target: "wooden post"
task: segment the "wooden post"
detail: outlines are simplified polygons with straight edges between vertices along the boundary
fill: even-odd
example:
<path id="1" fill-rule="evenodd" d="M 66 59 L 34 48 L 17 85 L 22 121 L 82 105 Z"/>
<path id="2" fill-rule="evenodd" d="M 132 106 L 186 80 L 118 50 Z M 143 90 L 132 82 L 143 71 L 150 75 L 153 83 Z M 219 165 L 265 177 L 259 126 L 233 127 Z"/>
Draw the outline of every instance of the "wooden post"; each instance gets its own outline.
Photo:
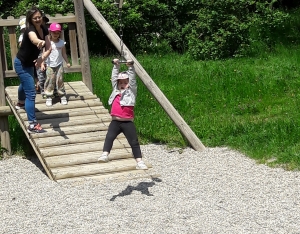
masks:
<path id="1" fill-rule="evenodd" d="M 76 33 L 76 24 L 74 23 L 70 23 L 68 24 L 69 30 L 69 38 L 71 54 L 72 66 L 77 65 L 79 64 L 78 59 L 78 55 Z"/>
<path id="2" fill-rule="evenodd" d="M 194 149 L 198 151 L 201 151 L 205 149 L 205 147 L 195 134 L 186 123 L 169 101 L 154 82 L 141 65 L 128 49 L 124 43 L 123 47 L 124 51 L 124 57 L 127 59 L 132 59 L 134 62 L 136 71 L 138 75 L 148 89 L 153 95 L 159 103 L 176 125 L 189 142 Z M 120 39 L 119 37 L 90 0 L 83 0 L 84 4 L 86 8 L 92 16 L 108 37 L 118 50 L 121 53 Z"/>
<path id="3" fill-rule="evenodd" d="M 0 130 L 1 146 L 7 150 L 8 151 L 3 153 L 7 155 L 10 155 L 11 153 L 11 148 L 9 131 L 8 120 L 8 116 L 0 116 Z M 3 65 L 4 63 L 2 53 L 0 53 L 0 106 L 6 106 L 5 92 L 4 79 L 4 72 Z M 4 48 L 3 33 L 3 27 L 0 27 L 0 48 Z"/>
<path id="4" fill-rule="evenodd" d="M 10 45 L 10 49 L 12 64 L 14 70 L 14 60 L 16 56 L 18 50 L 17 45 L 16 33 L 15 26 L 8 26 L 9 37 Z M 15 17 L 10 16 L 6 19 L 11 20 L 15 19 L 13 18 Z"/>
<path id="5" fill-rule="evenodd" d="M 86 28 L 84 15 L 84 11 L 83 4 L 82 0 L 74 0 L 74 4 L 76 21 L 78 38 L 79 49 L 80 55 L 80 59 L 82 74 L 83 81 L 89 89 L 93 92 L 91 74 L 89 60 L 88 45 L 87 41 Z"/>

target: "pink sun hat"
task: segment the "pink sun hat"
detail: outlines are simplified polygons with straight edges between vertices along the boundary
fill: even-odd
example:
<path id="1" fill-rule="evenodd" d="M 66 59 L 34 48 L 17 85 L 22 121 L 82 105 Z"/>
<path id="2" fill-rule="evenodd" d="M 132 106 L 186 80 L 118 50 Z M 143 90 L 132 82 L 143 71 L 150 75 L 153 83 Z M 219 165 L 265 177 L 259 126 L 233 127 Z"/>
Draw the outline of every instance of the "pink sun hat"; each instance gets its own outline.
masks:
<path id="1" fill-rule="evenodd" d="M 61 32 L 61 25 L 57 23 L 52 23 L 49 28 L 49 30 L 53 32 L 57 31 Z"/>

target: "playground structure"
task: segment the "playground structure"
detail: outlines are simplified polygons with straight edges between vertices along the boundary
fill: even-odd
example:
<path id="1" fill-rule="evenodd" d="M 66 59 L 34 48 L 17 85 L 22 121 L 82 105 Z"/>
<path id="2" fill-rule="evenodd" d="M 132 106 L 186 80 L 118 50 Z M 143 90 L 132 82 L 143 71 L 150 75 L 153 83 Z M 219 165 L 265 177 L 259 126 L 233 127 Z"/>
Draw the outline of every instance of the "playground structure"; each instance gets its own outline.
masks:
<path id="1" fill-rule="evenodd" d="M 26 119 L 26 114 L 15 110 L 13 102 L 17 97 L 17 86 L 4 87 L 4 78 L 18 77 L 13 69 L 8 70 L 5 47 L 4 32 L 3 28 L 7 27 L 9 34 L 9 45 L 12 61 L 17 53 L 16 27 L 20 20 L 13 17 L 6 19 L 0 19 L 0 44 L 1 48 L 0 57 L 0 129 L 1 145 L 10 154 L 11 150 L 8 121 L 8 115 L 15 115 L 50 179 L 56 180 L 68 178 L 94 177 L 101 178 L 112 176 L 120 173 L 125 176 L 124 171 L 134 172 L 132 167 L 131 156 L 129 152 L 130 148 L 123 135 L 116 139 L 120 142 L 119 148 L 113 148 L 112 155 L 115 160 L 106 164 L 97 164 L 95 160 L 100 153 L 104 138 L 110 118 L 108 112 L 102 105 L 101 101 L 93 94 L 92 79 L 90 68 L 87 38 L 85 27 L 84 6 L 117 49 L 126 58 L 134 61 L 136 72 L 139 77 L 179 129 L 183 135 L 194 149 L 200 151 L 205 148 L 201 142 L 143 68 L 124 43 L 121 48 L 121 39 L 115 32 L 90 0 L 74 0 L 75 14 L 48 16 L 50 21 L 68 25 L 69 34 L 70 54 L 72 62 L 72 68 L 64 68 L 66 73 L 79 71 L 82 75 L 82 82 L 70 82 L 65 85 L 68 89 L 70 104 L 62 108 L 54 105 L 54 109 L 50 110 L 44 107 L 43 100 L 36 99 L 37 118 L 45 120 L 43 126 L 49 125 L 47 132 L 35 135 L 28 134 L 25 127 Z M 93 127 L 88 128 L 93 136 L 93 140 L 89 140 L 77 134 L 88 134 L 86 130 L 82 130 L 74 128 L 83 117 L 80 113 L 84 111 L 79 108 L 88 108 L 89 117 Z M 141 176 L 151 176 L 151 173 L 137 172 Z M 60 148 L 52 149 L 57 142 L 61 142 Z M 58 137 L 56 139 L 50 137 Z"/>

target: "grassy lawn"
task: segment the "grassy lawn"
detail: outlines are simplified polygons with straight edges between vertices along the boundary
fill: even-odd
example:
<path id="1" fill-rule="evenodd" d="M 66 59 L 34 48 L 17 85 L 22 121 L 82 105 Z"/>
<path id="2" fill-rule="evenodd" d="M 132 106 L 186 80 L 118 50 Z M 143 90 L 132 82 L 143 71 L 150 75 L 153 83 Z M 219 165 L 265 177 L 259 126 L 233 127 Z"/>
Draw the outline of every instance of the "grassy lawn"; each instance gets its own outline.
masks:
<path id="1" fill-rule="evenodd" d="M 221 61 L 191 61 L 185 56 L 173 54 L 163 55 L 140 55 L 136 57 L 154 81 L 206 147 L 225 146 L 236 149 L 261 163 L 266 163 L 271 166 L 280 166 L 290 170 L 300 169 L 300 146 L 299 135 L 300 120 L 298 111 L 300 104 L 299 100 L 300 48 L 277 48 L 276 52 L 266 54 L 253 58 L 238 58 Z M 167 144 L 171 146 L 186 147 L 187 143 L 177 128 L 142 82 L 138 79 L 139 85 L 137 103 L 135 110 L 136 116 L 135 120 L 141 143 L 158 142 Z M 111 67 L 111 57 L 92 57 L 90 61 L 92 74 L 94 92 L 108 108 L 107 101 L 111 91 L 110 81 Z M 22 150 L 15 147 L 21 140 L 20 133 L 21 129 L 14 122 L 14 117 L 10 117 L 11 126 L 12 144 L 15 151 Z M 81 74 L 66 74 L 65 81 L 81 80 Z"/>

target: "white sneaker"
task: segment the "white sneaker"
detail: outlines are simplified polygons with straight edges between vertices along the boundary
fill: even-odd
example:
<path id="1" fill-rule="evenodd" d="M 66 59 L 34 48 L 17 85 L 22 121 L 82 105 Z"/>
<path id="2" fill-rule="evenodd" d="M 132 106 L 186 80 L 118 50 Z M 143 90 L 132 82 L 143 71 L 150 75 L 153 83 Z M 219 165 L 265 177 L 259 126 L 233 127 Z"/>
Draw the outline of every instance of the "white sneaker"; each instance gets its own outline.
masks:
<path id="1" fill-rule="evenodd" d="M 46 101 L 46 106 L 52 106 L 52 98 L 47 98 Z"/>
<path id="2" fill-rule="evenodd" d="M 63 105 L 67 105 L 68 103 L 66 96 L 62 96 L 64 97 L 61 97 L 61 104 Z"/>
<path id="3" fill-rule="evenodd" d="M 136 166 L 136 169 L 141 170 L 147 170 L 148 168 L 146 164 L 142 161 L 139 161 Z"/>
<path id="4" fill-rule="evenodd" d="M 108 155 L 107 154 L 103 154 L 98 158 L 98 162 L 108 162 L 109 160 Z"/>

